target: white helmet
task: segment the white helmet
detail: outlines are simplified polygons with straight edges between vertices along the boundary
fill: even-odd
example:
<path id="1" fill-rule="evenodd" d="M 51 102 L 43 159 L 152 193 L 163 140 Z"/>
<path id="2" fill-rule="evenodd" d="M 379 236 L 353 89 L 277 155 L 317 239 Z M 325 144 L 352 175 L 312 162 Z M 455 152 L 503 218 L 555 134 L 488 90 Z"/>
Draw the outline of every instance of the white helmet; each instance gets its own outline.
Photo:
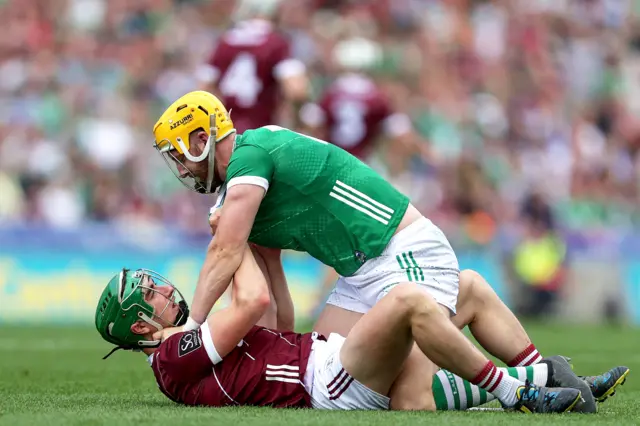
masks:
<path id="1" fill-rule="evenodd" d="M 234 21 L 240 21 L 258 18 L 267 18 L 269 19 L 274 17 L 282 0 L 237 0 L 236 6 L 233 15 Z"/>
<path id="2" fill-rule="evenodd" d="M 371 69 L 382 62 L 383 52 L 380 44 L 372 40 L 360 37 L 353 37 L 355 38 L 346 39 L 337 43 L 333 50 L 333 59 L 338 66 L 343 69 L 353 71 L 363 71 Z"/>

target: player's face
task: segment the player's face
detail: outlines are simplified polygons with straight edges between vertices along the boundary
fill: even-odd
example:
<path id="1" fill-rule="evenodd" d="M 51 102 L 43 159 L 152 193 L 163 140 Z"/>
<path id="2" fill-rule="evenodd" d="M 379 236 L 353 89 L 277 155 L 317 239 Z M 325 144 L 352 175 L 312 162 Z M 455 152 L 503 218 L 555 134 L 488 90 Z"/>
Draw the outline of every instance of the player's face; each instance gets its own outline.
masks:
<path id="1" fill-rule="evenodd" d="M 170 327 L 176 320 L 180 312 L 179 305 L 175 301 L 174 295 L 175 289 L 168 285 L 157 285 L 151 277 L 145 276 L 141 284 L 143 288 L 143 292 L 145 301 L 150 304 L 153 308 L 156 321 L 165 327 Z"/>
<path id="2" fill-rule="evenodd" d="M 184 154 L 176 154 L 172 158 L 176 166 L 180 180 L 192 176 L 203 182 L 206 181 L 208 172 L 208 158 L 199 162 L 195 162 L 188 160 Z M 202 153 L 202 147 L 194 146 L 193 145 L 189 151 L 192 155 L 197 156 Z"/>
<path id="3" fill-rule="evenodd" d="M 170 157 L 174 164 L 179 178 L 184 181 L 194 179 L 202 185 L 207 181 L 209 170 L 209 156 L 201 161 L 197 162 L 190 161 L 184 154 L 179 154 L 174 151 Z M 189 153 L 196 158 L 202 154 L 208 141 L 208 134 L 203 131 L 197 131 L 191 133 L 189 137 L 190 146 Z M 214 174 L 213 178 L 214 182 L 219 182 L 219 177 L 217 172 L 214 168 Z M 216 150 L 217 144 L 209 149 Z M 219 154 L 216 152 L 216 159 Z"/>

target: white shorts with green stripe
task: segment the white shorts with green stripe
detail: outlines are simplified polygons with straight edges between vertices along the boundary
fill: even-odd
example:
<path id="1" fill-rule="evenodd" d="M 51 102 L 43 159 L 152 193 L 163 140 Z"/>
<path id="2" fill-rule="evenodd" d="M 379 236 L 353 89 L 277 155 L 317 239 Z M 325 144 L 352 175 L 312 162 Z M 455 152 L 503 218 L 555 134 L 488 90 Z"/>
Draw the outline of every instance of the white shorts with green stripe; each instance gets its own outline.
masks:
<path id="1" fill-rule="evenodd" d="M 459 286 L 459 266 L 455 253 L 443 232 L 427 218 L 421 218 L 396 234 L 391 240 L 381 255 L 364 263 L 352 277 L 340 277 L 326 303 L 352 311 L 365 313 L 392 289 L 396 284 L 413 282 L 423 288 L 440 304 L 446 307 L 455 315 Z"/>

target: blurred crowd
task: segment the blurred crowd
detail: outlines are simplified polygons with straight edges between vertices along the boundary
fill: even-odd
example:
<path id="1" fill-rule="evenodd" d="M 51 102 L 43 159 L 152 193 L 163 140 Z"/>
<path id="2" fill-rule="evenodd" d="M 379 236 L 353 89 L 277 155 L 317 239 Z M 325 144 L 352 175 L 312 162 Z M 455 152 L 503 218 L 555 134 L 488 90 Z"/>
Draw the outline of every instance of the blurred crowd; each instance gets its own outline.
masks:
<path id="1" fill-rule="evenodd" d="M 368 37 L 381 45 L 385 58 L 372 74 L 400 111 L 409 114 L 422 140 L 431 148 L 430 160 L 410 158 L 382 141 L 373 165 L 411 195 L 416 205 L 446 230 L 482 245 L 493 239 L 499 226 L 520 225 L 533 234 L 554 228 L 587 229 L 640 227 L 640 6 L 638 0 L 284 0 L 277 24 L 292 37 L 294 55 L 307 65 L 316 97 L 334 75 L 330 53 L 337 40 L 350 36 Z M 0 124 L 0 224 L 39 223 L 70 229 L 86 221 L 125 223 L 152 227 L 176 224 L 191 233 L 206 230 L 205 215 L 212 199 L 187 191 L 172 175 L 152 147 L 152 125 L 167 105 L 182 94 L 200 87 L 199 75 L 221 32 L 230 25 L 234 0 L 0 0 Z"/>

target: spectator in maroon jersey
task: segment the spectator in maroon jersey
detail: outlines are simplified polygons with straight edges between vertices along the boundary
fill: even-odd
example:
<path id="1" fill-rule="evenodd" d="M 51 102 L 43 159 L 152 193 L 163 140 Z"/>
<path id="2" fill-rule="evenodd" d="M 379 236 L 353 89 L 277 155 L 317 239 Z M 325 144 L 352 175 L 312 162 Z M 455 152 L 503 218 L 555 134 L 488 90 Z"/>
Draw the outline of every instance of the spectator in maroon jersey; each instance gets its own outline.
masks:
<path id="1" fill-rule="evenodd" d="M 382 50 L 378 44 L 365 38 L 354 38 L 341 41 L 333 49 L 333 59 L 340 73 L 336 79 L 322 94 L 318 103 L 308 103 L 300 111 L 301 121 L 311 133 L 329 142 L 339 146 L 367 163 L 374 150 L 376 142 L 382 137 L 389 138 L 392 145 L 403 145 L 422 155 L 428 155 L 426 145 L 419 143 L 409 117 L 404 113 L 395 110 L 388 98 L 367 73 L 382 60 Z"/>
<path id="2" fill-rule="evenodd" d="M 199 76 L 205 90 L 218 95 L 226 106 L 233 111 L 233 117 L 237 130 L 241 133 L 248 129 L 252 129 L 275 123 L 283 100 L 298 105 L 306 100 L 308 91 L 308 82 L 305 65 L 299 60 L 292 57 L 290 40 L 274 26 L 273 18 L 281 0 L 240 0 L 234 16 L 236 23 L 222 35 L 210 58 L 209 63 L 200 69 Z"/>

